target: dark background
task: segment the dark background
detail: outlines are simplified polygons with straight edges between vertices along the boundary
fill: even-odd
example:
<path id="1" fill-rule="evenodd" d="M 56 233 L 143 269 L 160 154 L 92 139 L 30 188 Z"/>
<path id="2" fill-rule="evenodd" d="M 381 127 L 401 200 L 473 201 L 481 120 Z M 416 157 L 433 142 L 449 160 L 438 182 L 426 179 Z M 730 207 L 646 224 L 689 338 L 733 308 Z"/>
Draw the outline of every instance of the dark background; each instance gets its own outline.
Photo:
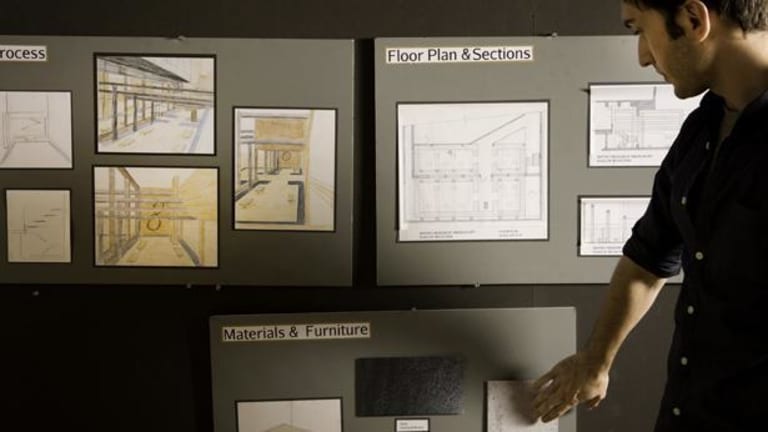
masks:
<path id="1" fill-rule="evenodd" d="M 0 429 L 28 430 L 131 431 L 209 431 L 212 427 L 210 364 L 208 348 L 208 317 L 215 314 L 500 307 L 576 306 L 578 317 L 577 336 L 580 346 L 588 336 L 606 288 L 592 285 L 445 287 L 376 287 L 375 265 L 373 46 L 374 37 L 517 36 L 550 34 L 569 35 L 598 35 L 625 34 L 619 18 L 620 0 L 471 0 L 218 0 L 59 1 L 3 0 L 0 10 L 0 35 L 68 35 L 272 38 L 348 38 L 357 40 L 358 133 L 356 170 L 355 285 L 335 288 L 305 287 L 122 286 L 117 279 L 114 286 L 1 286 L 0 296 Z M 664 380 L 664 364 L 672 327 L 672 308 L 679 287 L 666 287 L 653 309 L 633 333 L 619 355 L 612 374 L 608 399 L 595 411 L 580 410 L 577 429 L 581 432 L 641 432 L 652 428 Z"/>

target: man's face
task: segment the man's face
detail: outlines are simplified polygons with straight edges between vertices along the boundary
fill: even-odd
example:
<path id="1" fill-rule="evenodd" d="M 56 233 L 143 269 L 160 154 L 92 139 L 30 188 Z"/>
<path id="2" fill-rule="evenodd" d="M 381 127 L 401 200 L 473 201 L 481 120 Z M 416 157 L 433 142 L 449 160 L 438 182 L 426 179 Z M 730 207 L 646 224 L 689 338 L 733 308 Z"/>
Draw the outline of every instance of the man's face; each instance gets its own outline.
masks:
<path id="1" fill-rule="evenodd" d="M 697 43 L 694 42 L 688 31 L 676 39 L 672 39 L 667 30 L 665 18 L 661 12 L 650 8 L 639 8 L 626 1 L 622 1 L 622 18 L 626 26 L 638 36 L 638 59 L 641 66 L 653 66 L 658 73 L 663 76 L 666 81 L 673 85 L 676 95 L 681 98 L 696 96 L 707 89 L 703 65 Z"/>

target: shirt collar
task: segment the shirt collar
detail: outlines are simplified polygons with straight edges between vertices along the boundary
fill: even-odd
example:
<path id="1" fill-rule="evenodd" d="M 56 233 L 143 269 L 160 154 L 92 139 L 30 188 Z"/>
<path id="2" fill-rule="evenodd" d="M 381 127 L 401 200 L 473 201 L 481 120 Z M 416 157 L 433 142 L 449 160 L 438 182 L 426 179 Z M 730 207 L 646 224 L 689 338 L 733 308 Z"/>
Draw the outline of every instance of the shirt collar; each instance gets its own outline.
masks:
<path id="1" fill-rule="evenodd" d="M 722 117 L 725 106 L 724 99 L 711 91 L 708 91 L 701 100 L 700 105 L 701 109 L 705 112 L 706 117 L 711 120 L 719 121 Z M 752 118 L 755 114 L 768 112 L 768 89 L 756 98 L 745 107 L 740 116 L 743 119 Z"/>

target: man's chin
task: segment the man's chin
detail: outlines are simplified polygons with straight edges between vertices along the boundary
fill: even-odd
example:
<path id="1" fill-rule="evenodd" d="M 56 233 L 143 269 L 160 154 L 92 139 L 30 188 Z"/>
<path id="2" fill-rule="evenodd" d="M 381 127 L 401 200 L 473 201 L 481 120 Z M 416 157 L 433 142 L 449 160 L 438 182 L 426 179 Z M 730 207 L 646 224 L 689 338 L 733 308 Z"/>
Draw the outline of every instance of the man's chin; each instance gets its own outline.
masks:
<path id="1" fill-rule="evenodd" d="M 673 84 L 674 93 L 678 99 L 684 99 L 694 97 L 699 95 L 707 89 L 700 89 L 682 88 Z"/>

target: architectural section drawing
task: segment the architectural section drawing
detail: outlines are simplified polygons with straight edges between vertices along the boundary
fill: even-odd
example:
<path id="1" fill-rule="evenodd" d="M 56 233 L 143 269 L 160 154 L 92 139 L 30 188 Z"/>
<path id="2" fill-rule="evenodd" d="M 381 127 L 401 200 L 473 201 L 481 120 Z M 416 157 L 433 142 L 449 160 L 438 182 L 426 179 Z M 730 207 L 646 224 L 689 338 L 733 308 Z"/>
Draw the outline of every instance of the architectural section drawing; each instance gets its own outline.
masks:
<path id="1" fill-rule="evenodd" d="M 149 57 L 130 55 L 96 55 L 97 132 L 98 152 L 103 153 L 214 154 L 214 143 L 215 59 L 211 57 L 187 57 L 175 56 Z"/>
<path id="2" fill-rule="evenodd" d="M 252 230 L 285 230 L 334 231 L 336 111 L 331 109 L 272 109 L 236 108 L 234 112 L 235 130 L 235 162 L 234 207 L 235 229 Z"/>
<path id="3" fill-rule="evenodd" d="M 650 197 L 579 197 L 580 215 L 580 231 L 579 256 L 621 256 L 623 245 L 630 236 L 632 228 L 637 221 L 644 213 L 650 201 Z"/>
<path id="4" fill-rule="evenodd" d="M 698 107 L 700 97 L 690 98 L 683 100 L 677 98 L 674 93 L 673 86 L 669 84 L 595 84 L 589 86 L 590 104 L 590 126 L 589 167 L 649 166 L 659 166 L 671 146 L 688 114 Z"/>
<path id="5" fill-rule="evenodd" d="M 496 103 L 398 104 L 398 199 L 399 241 L 500 240 L 504 239 L 527 240 L 548 238 L 548 102 L 511 102 Z"/>
<path id="6" fill-rule="evenodd" d="M 522 381 L 490 381 L 486 382 L 487 395 L 486 399 L 487 405 L 487 432 L 558 432 L 560 423 L 556 420 L 546 424 L 539 421 L 534 413 L 533 402 L 535 395 L 530 382 Z"/>
<path id="7" fill-rule="evenodd" d="M 275 401 L 240 401 L 236 402 L 237 420 L 237 432 L 342 432 L 342 407 L 340 398 L 334 399 L 318 399 Z"/>
<path id="8" fill-rule="evenodd" d="M 70 190 L 6 190 L 8 262 L 49 263 L 71 263 Z"/>
<path id="9" fill-rule="evenodd" d="M 217 222 L 218 190 L 218 173 L 216 168 L 94 167 L 95 248 L 95 263 L 99 266 L 218 267 L 218 226 Z"/>
<path id="10" fill-rule="evenodd" d="M 72 131 L 71 92 L 15 91 L 0 92 L 0 168 L 72 168 Z"/>

